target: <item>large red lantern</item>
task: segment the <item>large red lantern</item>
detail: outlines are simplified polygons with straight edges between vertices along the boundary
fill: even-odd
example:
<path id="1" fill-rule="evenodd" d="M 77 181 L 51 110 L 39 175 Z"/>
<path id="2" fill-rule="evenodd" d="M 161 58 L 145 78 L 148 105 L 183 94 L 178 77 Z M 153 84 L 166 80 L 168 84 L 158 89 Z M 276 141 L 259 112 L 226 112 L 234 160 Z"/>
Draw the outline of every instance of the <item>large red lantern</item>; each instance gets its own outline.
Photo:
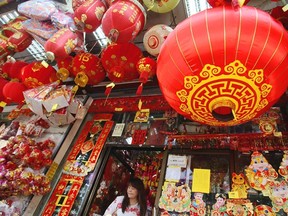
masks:
<path id="1" fill-rule="evenodd" d="M 90 53 L 79 53 L 73 58 L 72 65 L 72 72 L 75 77 L 76 81 L 75 79 L 76 84 L 84 82 L 84 78 L 85 80 L 87 79 L 88 84 L 91 85 L 95 85 L 101 82 L 105 79 L 106 75 L 106 73 L 101 63 L 101 60 L 97 56 Z M 84 76 L 86 75 L 87 77 Z"/>
<path id="2" fill-rule="evenodd" d="M 5 85 L 3 89 L 3 94 L 5 98 L 9 101 L 11 101 L 20 104 L 24 103 L 24 98 L 23 91 L 27 90 L 26 86 L 22 83 L 17 81 L 11 81 L 6 84 Z"/>
<path id="3" fill-rule="evenodd" d="M 3 101 L 5 101 L 6 98 L 4 97 L 3 90 L 4 87 L 9 81 L 0 77 L 0 102 Z"/>
<path id="4" fill-rule="evenodd" d="M 121 82 L 130 81 L 139 77 L 138 70 L 137 72 L 136 66 L 137 62 L 143 57 L 142 51 L 135 45 L 131 43 L 124 43 L 118 44 L 114 43 L 106 47 L 102 52 L 101 58 L 102 64 L 106 71 L 108 75 L 108 78 L 113 82 Z"/>
<path id="5" fill-rule="evenodd" d="M 64 81 L 72 74 L 72 65 L 73 57 L 71 56 L 67 56 L 66 58 L 58 60 L 57 63 L 58 70 L 57 72 L 57 76 L 59 80 Z"/>
<path id="6" fill-rule="evenodd" d="M 56 69 L 49 65 L 42 64 L 41 62 L 33 62 L 22 68 L 22 81 L 27 88 L 33 88 L 44 85 L 44 84 L 48 84 L 57 80 L 56 73 Z"/>
<path id="7" fill-rule="evenodd" d="M 206 124 L 220 126 L 227 126 L 240 124 L 260 115 L 270 108 L 281 96 L 287 89 L 288 81 L 287 77 L 288 65 L 288 34 L 281 24 L 273 19 L 268 13 L 255 8 L 246 6 L 236 9 L 229 6 L 224 7 L 216 7 L 191 16 L 178 25 L 165 41 L 160 52 L 157 63 L 157 75 L 162 93 L 172 107 L 178 112 L 188 118 Z"/>
<path id="8" fill-rule="evenodd" d="M 82 31 L 90 33 L 94 31 L 101 25 L 101 21 L 103 16 L 106 11 L 106 5 L 100 0 L 87 0 L 87 1 L 82 4 L 82 5 L 78 7 L 74 14 L 74 21 L 78 29 Z"/>
<path id="9" fill-rule="evenodd" d="M 54 60 L 58 60 L 64 58 L 66 58 L 71 53 L 78 47 L 79 48 L 82 44 L 83 41 L 81 37 L 78 33 L 73 32 L 68 28 L 63 28 L 59 30 L 47 41 L 46 42 L 44 47 L 46 52 L 47 58 L 52 61 Z"/>
<path id="10" fill-rule="evenodd" d="M 118 1 L 112 4 L 106 12 L 103 17 L 102 22 L 102 28 L 104 33 L 111 41 L 119 43 L 133 41 L 136 37 L 142 30 L 145 25 L 146 21 L 146 13 L 143 7 L 138 1 L 134 0 L 125 1 L 121 0 L 123 1 Z"/>
<path id="11" fill-rule="evenodd" d="M 8 72 L 9 77 L 12 79 L 17 79 L 19 81 L 23 80 L 22 79 L 22 68 L 27 65 L 28 65 L 28 63 L 23 61 L 17 61 L 13 63 L 12 64 Z"/>

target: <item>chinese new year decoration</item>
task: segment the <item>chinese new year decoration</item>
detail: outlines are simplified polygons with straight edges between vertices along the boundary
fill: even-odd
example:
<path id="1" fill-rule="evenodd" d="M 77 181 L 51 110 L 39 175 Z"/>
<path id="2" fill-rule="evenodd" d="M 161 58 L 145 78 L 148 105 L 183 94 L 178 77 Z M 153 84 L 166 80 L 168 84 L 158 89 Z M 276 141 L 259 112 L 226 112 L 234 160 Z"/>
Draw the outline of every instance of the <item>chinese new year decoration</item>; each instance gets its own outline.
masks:
<path id="1" fill-rule="evenodd" d="M 101 25 L 101 21 L 103 16 L 106 11 L 106 7 L 104 3 L 100 0 L 87 0 L 77 8 L 74 14 L 74 21 L 77 27 L 80 31 L 82 31 L 90 33 L 94 31 Z"/>
<path id="2" fill-rule="evenodd" d="M 255 8 L 245 6 L 239 7 L 227 6 L 223 7 L 216 7 L 193 15 L 182 22 L 171 32 L 161 48 L 157 63 L 157 75 L 160 87 L 164 96 L 173 109 L 189 119 L 205 124 L 219 126 L 229 126 L 241 124 L 259 116 L 270 108 L 282 95 L 287 89 L 288 81 L 285 77 L 288 69 L 287 59 L 288 34 L 285 28 L 268 14 Z"/>
<path id="3" fill-rule="evenodd" d="M 106 73 L 101 63 L 101 60 L 96 55 L 89 53 L 84 52 L 78 54 L 73 58 L 72 65 L 72 73 L 75 77 L 75 83 L 81 87 L 85 87 L 86 83 L 90 85 L 95 85 L 104 80 L 106 75 Z"/>
<path id="4" fill-rule="evenodd" d="M 147 8 L 147 9 L 157 13 L 166 13 L 171 11 L 179 4 L 180 0 L 143 0 L 143 2 Z"/>
<path id="5" fill-rule="evenodd" d="M 123 43 L 119 44 L 113 43 L 106 47 L 102 52 L 101 56 L 101 60 L 102 64 L 108 75 L 108 78 L 113 82 L 119 82 L 130 81 L 139 77 L 139 74 L 136 68 L 137 63 L 143 56 L 142 52 L 139 47 L 138 47 L 132 43 Z"/>
<path id="6" fill-rule="evenodd" d="M 119 43 L 133 41 L 136 37 L 142 30 L 145 25 L 146 21 L 146 12 L 142 5 L 136 0 L 125 1 L 121 0 L 123 1 L 118 1 L 112 4 L 109 8 L 104 15 L 102 19 L 102 28 L 104 33 L 111 41 Z"/>

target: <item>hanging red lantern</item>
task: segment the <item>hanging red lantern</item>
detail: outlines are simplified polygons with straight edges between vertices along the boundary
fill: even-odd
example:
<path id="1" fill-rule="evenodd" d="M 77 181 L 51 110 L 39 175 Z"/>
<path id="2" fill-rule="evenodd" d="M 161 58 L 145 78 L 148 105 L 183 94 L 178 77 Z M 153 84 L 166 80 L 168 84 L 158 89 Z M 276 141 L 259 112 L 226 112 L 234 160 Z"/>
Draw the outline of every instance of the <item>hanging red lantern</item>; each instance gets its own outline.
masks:
<path id="1" fill-rule="evenodd" d="M 103 17 L 102 22 L 102 28 L 105 35 L 113 42 L 122 43 L 126 42 L 133 41 L 136 37 L 143 29 L 145 25 L 146 21 L 146 13 L 144 8 L 139 2 L 135 0 L 126 1 L 118 1 L 112 4 L 106 12 Z"/>
<path id="2" fill-rule="evenodd" d="M 117 44 L 115 43 L 108 46 L 102 51 L 101 60 L 102 64 L 106 71 L 108 75 L 108 78 L 113 82 L 121 82 L 130 81 L 139 77 L 136 67 L 137 62 L 143 57 L 142 51 L 135 45 L 131 43 L 125 43 Z"/>
<path id="3" fill-rule="evenodd" d="M 89 1 L 85 1 L 82 5 L 78 7 L 74 14 L 74 21 L 78 29 L 78 30 L 90 33 L 94 31 L 101 25 L 101 21 L 103 16 L 107 9 L 105 3 L 100 0 L 87 0 Z"/>
<path id="4" fill-rule="evenodd" d="M 288 85 L 287 73 L 288 67 L 288 34 L 282 25 L 265 12 L 256 8 L 243 6 L 236 9 L 229 6 L 224 7 L 216 7 L 193 15 L 180 23 L 168 37 L 162 47 L 157 62 L 157 75 L 160 87 L 164 96 L 170 105 L 178 112 L 188 118 L 206 124 L 220 126 L 227 126 L 240 124 L 248 121 L 262 114 L 278 100 L 286 90 Z"/>
<path id="5" fill-rule="evenodd" d="M 16 81 L 11 81 L 6 84 L 5 85 L 3 89 L 3 94 L 6 99 L 13 102 L 20 104 L 24 103 L 24 98 L 23 91 L 27 90 L 27 88 L 23 83 Z"/>
<path id="6" fill-rule="evenodd" d="M 3 101 L 7 100 L 6 99 L 3 93 L 3 89 L 4 87 L 9 81 L 0 77 L 0 102 Z"/>
<path id="7" fill-rule="evenodd" d="M 76 78 L 77 77 L 76 82 L 78 79 L 79 81 L 83 78 L 84 80 L 88 79 L 87 82 L 90 85 L 96 85 L 104 80 L 106 76 L 106 73 L 101 63 L 101 60 L 97 56 L 90 53 L 79 53 L 73 58 L 72 65 L 72 73 Z M 81 72 L 81 77 L 79 74 L 78 78 L 77 74 Z M 84 73 L 87 77 L 87 78 L 82 74 Z"/>
<path id="8" fill-rule="evenodd" d="M 23 61 L 17 61 L 13 63 L 12 64 L 9 71 L 8 72 L 9 77 L 12 79 L 18 79 L 16 80 L 21 81 L 22 77 L 22 68 L 27 65 L 28 65 L 28 63 Z"/>
<path id="9" fill-rule="evenodd" d="M 71 54 L 75 49 L 80 47 L 82 45 L 83 41 L 81 37 L 78 33 L 73 32 L 68 28 L 63 28 L 59 30 L 47 41 L 46 42 L 44 46 L 46 53 L 48 59 L 52 61 L 61 59 L 65 58 Z"/>
<path id="10" fill-rule="evenodd" d="M 22 68 L 22 81 L 27 88 L 34 88 L 40 86 L 44 84 L 48 84 L 57 80 L 56 73 L 56 69 L 50 65 L 46 65 L 41 63 L 42 62 L 33 62 Z"/>
<path id="11" fill-rule="evenodd" d="M 57 76 L 59 80 L 64 81 L 72 74 L 72 65 L 73 57 L 71 56 L 67 56 L 66 58 L 58 60 L 57 62 L 56 60 L 58 69 L 57 73 Z"/>
<path id="12" fill-rule="evenodd" d="M 155 60 L 149 57 L 143 57 L 137 62 L 136 67 L 136 68 L 140 75 L 139 80 L 141 83 L 136 92 L 137 95 L 141 95 L 143 88 L 143 84 L 145 84 L 148 80 L 150 78 L 154 77 L 154 76 L 156 73 L 157 64 Z"/>

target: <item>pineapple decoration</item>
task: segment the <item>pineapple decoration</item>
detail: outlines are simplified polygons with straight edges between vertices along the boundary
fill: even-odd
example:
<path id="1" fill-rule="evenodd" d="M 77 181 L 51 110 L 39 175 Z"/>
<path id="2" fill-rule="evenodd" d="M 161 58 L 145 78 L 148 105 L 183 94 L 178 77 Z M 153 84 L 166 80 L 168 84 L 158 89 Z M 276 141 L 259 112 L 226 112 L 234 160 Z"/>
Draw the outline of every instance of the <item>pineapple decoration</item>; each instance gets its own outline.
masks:
<path id="1" fill-rule="evenodd" d="M 246 176 L 251 187 L 257 190 L 262 191 L 269 191 L 269 182 L 273 181 L 274 180 L 278 177 L 278 174 L 272 166 L 268 162 L 264 156 L 260 153 L 260 152 L 256 151 L 252 153 L 251 158 L 251 162 L 247 169 L 245 169 L 246 175 Z"/>

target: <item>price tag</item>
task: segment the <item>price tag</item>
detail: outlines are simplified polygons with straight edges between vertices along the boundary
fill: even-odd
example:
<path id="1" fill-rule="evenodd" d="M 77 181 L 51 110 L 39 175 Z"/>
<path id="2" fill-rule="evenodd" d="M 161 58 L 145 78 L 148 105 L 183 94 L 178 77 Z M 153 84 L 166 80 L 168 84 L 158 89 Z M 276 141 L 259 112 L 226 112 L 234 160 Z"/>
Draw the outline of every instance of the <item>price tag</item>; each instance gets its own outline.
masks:
<path id="1" fill-rule="evenodd" d="M 40 63 L 46 68 L 48 68 L 49 64 L 45 61 L 44 60 Z"/>
<path id="2" fill-rule="evenodd" d="M 0 103 L 0 107 L 4 107 L 8 104 L 6 102 L 2 101 Z"/>
<path id="3" fill-rule="evenodd" d="M 53 162 L 52 163 L 49 169 L 46 174 L 46 176 L 49 180 L 50 178 L 50 182 L 52 180 L 56 172 L 59 165 L 57 164 L 59 163 Z"/>
<path id="4" fill-rule="evenodd" d="M 238 191 L 232 191 L 234 192 L 229 192 L 228 195 L 230 199 L 235 199 L 239 198 Z"/>

